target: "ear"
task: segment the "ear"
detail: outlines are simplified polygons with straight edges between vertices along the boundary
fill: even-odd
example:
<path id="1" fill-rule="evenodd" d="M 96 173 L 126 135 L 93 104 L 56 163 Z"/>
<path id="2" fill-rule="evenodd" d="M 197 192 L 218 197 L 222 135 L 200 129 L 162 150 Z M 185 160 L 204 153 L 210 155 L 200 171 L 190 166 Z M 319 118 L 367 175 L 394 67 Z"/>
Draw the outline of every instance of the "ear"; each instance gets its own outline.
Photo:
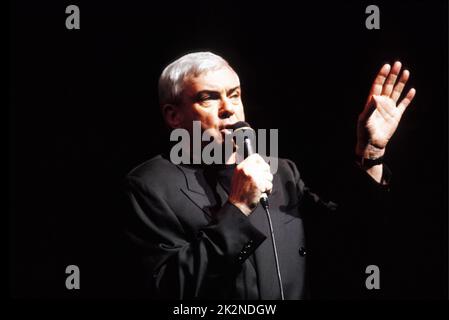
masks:
<path id="1" fill-rule="evenodd" d="M 184 116 L 180 107 L 172 104 L 167 104 L 163 106 L 162 107 L 162 113 L 165 120 L 165 121 L 169 127 L 173 129 L 178 128 L 180 128 L 184 119 Z"/>

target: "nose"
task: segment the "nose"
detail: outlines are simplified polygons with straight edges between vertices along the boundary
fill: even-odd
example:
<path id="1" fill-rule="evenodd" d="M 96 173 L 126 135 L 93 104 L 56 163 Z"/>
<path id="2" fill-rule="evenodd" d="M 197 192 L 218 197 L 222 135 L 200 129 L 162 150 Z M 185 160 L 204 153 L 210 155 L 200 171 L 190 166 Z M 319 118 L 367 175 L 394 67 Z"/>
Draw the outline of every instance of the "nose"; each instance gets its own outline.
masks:
<path id="1" fill-rule="evenodd" d="M 229 98 L 226 97 L 222 100 L 219 111 L 219 116 L 221 119 L 225 119 L 231 117 L 235 112 L 233 103 L 231 102 Z"/>

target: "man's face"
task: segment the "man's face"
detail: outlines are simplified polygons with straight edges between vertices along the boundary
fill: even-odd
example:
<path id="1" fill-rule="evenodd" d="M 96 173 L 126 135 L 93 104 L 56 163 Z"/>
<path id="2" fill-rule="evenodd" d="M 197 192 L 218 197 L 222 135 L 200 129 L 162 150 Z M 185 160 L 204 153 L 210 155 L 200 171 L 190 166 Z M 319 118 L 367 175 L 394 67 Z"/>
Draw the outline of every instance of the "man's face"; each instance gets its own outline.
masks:
<path id="1" fill-rule="evenodd" d="M 227 128 L 236 122 L 245 120 L 243 105 L 241 99 L 241 91 L 239 79 L 236 73 L 228 67 L 224 67 L 220 69 L 201 74 L 197 77 L 192 77 L 185 80 L 180 105 L 180 111 L 183 115 L 182 127 L 192 132 L 192 121 L 201 121 L 202 131 L 207 130 L 217 143 L 222 143 L 225 135 L 230 133 Z"/>

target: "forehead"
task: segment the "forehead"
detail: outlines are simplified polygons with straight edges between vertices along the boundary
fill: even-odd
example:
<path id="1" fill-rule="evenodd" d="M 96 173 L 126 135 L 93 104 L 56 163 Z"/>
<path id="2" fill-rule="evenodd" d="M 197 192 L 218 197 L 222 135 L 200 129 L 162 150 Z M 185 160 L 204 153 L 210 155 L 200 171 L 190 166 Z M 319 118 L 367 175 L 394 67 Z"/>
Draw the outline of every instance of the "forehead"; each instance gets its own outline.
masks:
<path id="1" fill-rule="evenodd" d="M 198 92 L 203 90 L 214 91 L 221 91 L 226 90 L 240 86 L 239 76 L 231 69 L 227 67 L 224 67 L 219 69 L 206 72 L 199 75 L 195 77 L 191 77 L 187 78 L 184 82 L 184 90 L 187 92 Z"/>

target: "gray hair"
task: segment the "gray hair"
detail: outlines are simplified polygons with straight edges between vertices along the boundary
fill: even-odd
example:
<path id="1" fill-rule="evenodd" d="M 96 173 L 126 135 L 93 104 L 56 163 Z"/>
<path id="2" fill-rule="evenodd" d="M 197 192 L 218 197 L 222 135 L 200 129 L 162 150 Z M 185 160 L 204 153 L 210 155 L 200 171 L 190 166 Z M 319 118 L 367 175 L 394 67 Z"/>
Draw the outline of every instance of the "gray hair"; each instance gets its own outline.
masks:
<path id="1" fill-rule="evenodd" d="M 209 71 L 217 70 L 223 67 L 229 67 L 232 71 L 232 69 L 226 60 L 219 56 L 210 52 L 196 52 L 194 53 L 187 54 L 176 60 L 167 66 L 163 71 L 159 79 L 158 89 L 159 95 L 159 102 L 161 106 L 168 104 L 176 104 L 179 100 L 180 95 L 181 95 L 186 78 L 193 76 L 193 78 Z"/>

